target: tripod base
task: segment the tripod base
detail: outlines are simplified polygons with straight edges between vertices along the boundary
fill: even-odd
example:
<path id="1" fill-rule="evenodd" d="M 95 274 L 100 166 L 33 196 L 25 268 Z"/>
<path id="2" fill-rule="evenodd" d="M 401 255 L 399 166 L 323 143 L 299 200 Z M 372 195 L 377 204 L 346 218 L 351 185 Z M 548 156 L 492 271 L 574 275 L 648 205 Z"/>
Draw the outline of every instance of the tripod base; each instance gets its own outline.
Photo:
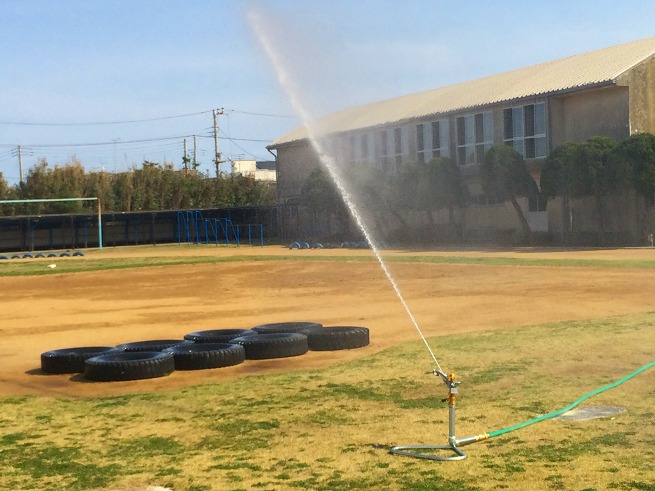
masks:
<path id="1" fill-rule="evenodd" d="M 417 458 L 441 461 L 454 461 L 466 459 L 467 455 L 463 451 L 456 446 L 452 445 L 409 445 L 405 446 L 395 446 L 390 449 L 390 453 L 397 455 L 407 456 Z M 419 452 L 422 450 L 449 450 L 456 455 L 444 455 L 423 453 Z"/>

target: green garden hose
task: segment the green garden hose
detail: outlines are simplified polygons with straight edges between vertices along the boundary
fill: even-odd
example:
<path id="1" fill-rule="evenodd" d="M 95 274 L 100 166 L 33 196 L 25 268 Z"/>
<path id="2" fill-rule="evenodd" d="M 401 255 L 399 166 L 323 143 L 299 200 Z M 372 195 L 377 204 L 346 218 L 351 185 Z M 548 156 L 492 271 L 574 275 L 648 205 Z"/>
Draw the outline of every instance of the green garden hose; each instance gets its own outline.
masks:
<path id="1" fill-rule="evenodd" d="M 655 365 L 655 360 L 617 381 L 597 389 L 584 395 L 562 409 L 534 418 L 518 424 L 490 432 L 463 438 L 455 438 L 455 408 L 458 389 L 454 373 L 447 376 L 442 372 L 434 370 L 434 374 L 441 377 L 449 389 L 448 403 L 449 407 L 449 436 L 447 445 L 410 445 L 394 446 L 389 450 L 392 454 L 418 458 L 442 461 L 452 461 L 465 459 L 466 455 L 460 447 L 491 438 L 549 419 L 562 415 L 587 399 L 620 385 Z M 434 451 L 452 451 L 452 455 L 443 455 L 435 454 Z"/>
<path id="2" fill-rule="evenodd" d="M 488 433 L 487 438 L 492 438 L 539 422 L 559 416 L 565 413 L 586 400 L 605 391 L 612 389 L 631 379 L 637 375 L 655 366 L 655 360 L 619 380 L 590 392 L 584 395 L 570 404 L 559 410 L 531 419 L 524 422 Z"/>

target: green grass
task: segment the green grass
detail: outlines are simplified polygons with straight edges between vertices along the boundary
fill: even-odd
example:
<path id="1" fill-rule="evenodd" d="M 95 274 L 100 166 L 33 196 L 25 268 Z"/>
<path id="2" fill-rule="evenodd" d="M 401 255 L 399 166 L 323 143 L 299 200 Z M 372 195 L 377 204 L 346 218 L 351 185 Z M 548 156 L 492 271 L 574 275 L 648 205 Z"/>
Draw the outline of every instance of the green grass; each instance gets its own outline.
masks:
<path id="1" fill-rule="evenodd" d="M 152 485 L 168 486 L 178 491 L 221 490 L 369 490 L 373 489 L 461 491 L 511 489 L 577 489 L 653 490 L 655 429 L 652 424 L 653 370 L 587 402 L 591 405 L 621 405 L 628 410 L 617 417 L 579 422 L 550 420 L 464 448 L 470 457 L 461 462 L 436 462 L 389 455 L 388 450 L 392 444 L 446 444 L 448 425 L 447 406 L 440 400 L 447 395 L 443 383 L 431 374 L 431 360 L 421 341 L 396 346 L 368 357 L 322 369 L 251 376 L 176 390 L 115 397 L 73 399 L 30 397 L 0 399 L 0 490 L 77 490 Z M 429 340 L 444 367 L 455 371 L 462 382 L 458 402 L 457 436 L 462 437 L 502 428 L 560 408 L 588 392 L 629 373 L 655 359 L 655 312 L 638 315 L 538 325 L 515 330 L 433 338 Z"/>
<path id="2" fill-rule="evenodd" d="M 89 250 L 84 258 L 51 258 L 44 260 L 17 259 L 0 261 L 0 276 L 15 276 L 46 275 L 92 271 L 153 267 L 251 261 L 348 262 L 373 262 L 377 261 L 373 254 L 361 255 L 330 256 L 326 255 L 304 255 L 302 251 L 292 251 L 283 255 L 240 255 L 220 256 L 221 248 L 206 246 L 194 246 L 195 255 L 183 256 L 156 255 L 157 251 L 188 250 L 188 246 L 140 246 L 136 250 L 148 250 L 149 257 L 94 258 L 95 250 Z M 602 268 L 622 268 L 655 269 L 655 260 L 633 260 L 545 258 L 484 256 L 480 257 L 441 255 L 423 255 L 416 253 L 409 255 L 388 254 L 382 251 L 384 261 L 390 263 L 423 263 L 496 266 Z M 52 270 L 45 267 L 48 262 L 56 262 L 57 268 Z"/>

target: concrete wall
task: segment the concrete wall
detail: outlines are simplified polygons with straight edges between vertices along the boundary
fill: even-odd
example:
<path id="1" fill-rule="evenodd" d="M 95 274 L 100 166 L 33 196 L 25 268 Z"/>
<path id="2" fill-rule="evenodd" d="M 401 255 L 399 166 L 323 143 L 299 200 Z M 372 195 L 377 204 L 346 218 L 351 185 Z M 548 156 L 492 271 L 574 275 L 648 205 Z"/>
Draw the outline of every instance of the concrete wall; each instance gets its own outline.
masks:
<path id="1" fill-rule="evenodd" d="M 283 204 L 291 200 L 299 197 L 302 186 L 310 174 L 318 165 L 318 157 L 306 140 L 301 142 L 282 146 L 278 149 L 277 156 L 278 161 L 277 172 L 277 185 L 278 203 Z"/>
<path id="2" fill-rule="evenodd" d="M 549 118 L 550 146 L 551 150 L 567 142 L 582 142 L 594 136 L 607 136 L 620 141 L 630 136 L 629 93 L 628 87 L 611 86 L 549 98 L 548 110 Z"/>
<path id="3" fill-rule="evenodd" d="M 655 133 L 655 58 L 652 58 L 634 67 L 619 78 L 618 83 L 629 87 L 630 125 L 630 133 Z"/>

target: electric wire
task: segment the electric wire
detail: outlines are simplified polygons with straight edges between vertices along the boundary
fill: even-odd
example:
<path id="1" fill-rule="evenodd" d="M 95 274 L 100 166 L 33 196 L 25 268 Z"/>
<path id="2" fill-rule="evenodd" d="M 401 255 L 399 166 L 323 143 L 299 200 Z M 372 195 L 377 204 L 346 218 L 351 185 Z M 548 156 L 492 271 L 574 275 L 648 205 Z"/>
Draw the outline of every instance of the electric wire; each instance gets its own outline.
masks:
<path id="1" fill-rule="evenodd" d="M 228 109 L 227 111 L 231 113 L 259 116 L 271 117 L 282 118 L 293 119 L 297 120 L 298 118 L 297 116 L 293 115 L 279 115 L 267 113 L 259 113 L 255 112 L 241 111 L 233 109 Z"/>
<path id="2" fill-rule="evenodd" d="M 11 126 L 44 126 L 48 127 L 57 126 L 95 126 L 116 125 L 149 122 L 162 121 L 189 117 L 213 113 L 214 109 L 177 115 L 154 117 L 150 118 L 123 120 L 87 122 L 52 122 L 46 123 L 42 122 L 0 121 L 0 125 Z M 245 111 L 230 108 L 229 113 L 241 114 L 245 115 L 282 118 L 297 119 L 295 116 Z"/>

